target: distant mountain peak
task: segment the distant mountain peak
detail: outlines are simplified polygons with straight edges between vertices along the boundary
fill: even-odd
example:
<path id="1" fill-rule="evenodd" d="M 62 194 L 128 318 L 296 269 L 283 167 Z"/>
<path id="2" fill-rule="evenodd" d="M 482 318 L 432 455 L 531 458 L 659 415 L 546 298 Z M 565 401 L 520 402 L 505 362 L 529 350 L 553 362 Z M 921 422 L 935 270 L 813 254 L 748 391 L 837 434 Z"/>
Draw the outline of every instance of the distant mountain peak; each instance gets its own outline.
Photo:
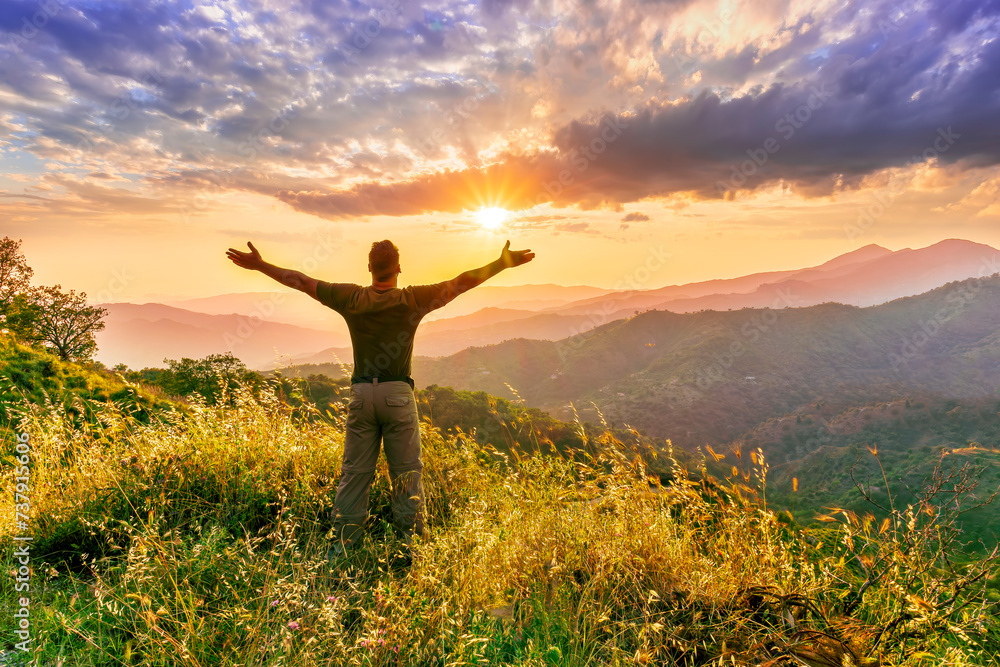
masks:
<path id="1" fill-rule="evenodd" d="M 893 254 L 893 251 L 873 243 L 838 256 L 822 264 L 815 268 L 822 269 L 832 269 L 854 264 L 876 260 L 889 255 Z"/>

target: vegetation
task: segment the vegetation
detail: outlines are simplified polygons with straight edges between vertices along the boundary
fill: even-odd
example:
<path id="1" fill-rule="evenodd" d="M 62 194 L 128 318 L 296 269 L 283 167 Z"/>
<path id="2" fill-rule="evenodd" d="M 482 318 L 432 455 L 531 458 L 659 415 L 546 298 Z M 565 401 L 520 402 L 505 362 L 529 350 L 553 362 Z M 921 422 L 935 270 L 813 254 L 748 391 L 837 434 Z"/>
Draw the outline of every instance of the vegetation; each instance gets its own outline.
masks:
<path id="1" fill-rule="evenodd" d="M 24 293 L 29 289 L 33 270 L 27 263 L 20 249 L 21 242 L 5 237 L 0 242 L 0 314 L 5 313 L 17 295 Z"/>
<path id="2" fill-rule="evenodd" d="M 0 321 L 3 325 L 3 333 L 12 335 L 18 340 L 51 349 L 63 360 L 86 360 L 92 358 L 97 349 L 95 334 L 104 329 L 103 317 L 108 313 L 105 309 L 87 304 L 86 293 L 63 292 L 60 285 L 40 287 L 32 287 L 29 282 L 33 273 L 20 250 L 20 242 L 4 237 L 0 242 Z"/>
<path id="3" fill-rule="evenodd" d="M 331 571 L 325 560 L 329 515 L 341 453 L 343 426 L 340 411 L 322 413 L 300 395 L 296 407 L 283 402 L 274 380 L 271 392 L 239 387 L 216 406 L 194 403 L 186 412 L 167 411 L 146 422 L 136 419 L 125 401 L 87 402 L 94 419 L 86 428 L 59 403 L 25 401 L 6 405 L 11 427 L 3 450 L 12 452 L 14 431 L 30 436 L 32 548 L 32 655 L 40 664 L 109 665 L 602 665 L 639 664 L 981 665 L 1000 660 L 996 582 L 988 583 L 996 554 L 972 558 L 958 549 L 949 522 L 953 502 L 963 500 L 947 480 L 923 504 L 899 508 L 886 526 L 844 510 L 816 529 L 801 530 L 766 504 L 768 467 L 758 454 L 740 458 L 734 475 L 721 483 L 691 482 L 682 469 L 666 487 L 612 434 L 586 435 L 590 458 L 518 454 L 480 445 L 460 428 L 448 433 L 424 424 L 428 533 L 416 546 L 412 568 L 396 569 L 392 556 L 402 541 L 389 529 L 389 488 L 384 474 L 373 484 L 370 535 L 346 563 Z M 0 540 L 6 568 L 13 568 L 14 509 L 8 503 L 0 516 Z M 6 609 L 13 609 L 14 579 L 6 576 L 0 584 Z M 12 612 L 0 617 L 7 648 L 13 644 Z M 4 469 L 2 492 L 11 498 L 15 483 L 12 467 Z"/>
<path id="4" fill-rule="evenodd" d="M 730 442 L 767 420 L 788 414 L 816 401 L 842 401 L 856 406 L 917 396 L 934 396 L 961 400 L 995 396 L 1000 378 L 1000 275 L 948 284 L 930 292 L 867 309 L 831 303 L 806 308 L 733 310 L 677 314 L 664 311 L 649 311 L 561 341 L 521 340 L 466 350 L 446 358 L 414 363 L 423 382 L 507 396 L 506 382 L 518 389 L 527 404 L 565 420 L 571 418 L 562 408 L 569 403 L 579 405 L 583 419 L 599 421 L 592 401 L 611 424 L 628 424 L 653 437 L 671 438 L 678 447 L 690 450 L 707 443 L 716 446 Z"/>
<path id="5" fill-rule="evenodd" d="M 92 405 L 109 401 L 119 404 L 137 420 L 147 422 L 155 414 L 176 406 L 156 387 L 129 383 L 103 369 L 101 365 L 94 362 L 80 363 L 67 362 L 52 353 L 16 342 L 8 335 L 0 334 L 0 409 L 6 410 L 24 401 L 36 404 L 51 404 L 71 415 L 79 427 L 94 420 Z"/>
<path id="6" fill-rule="evenodd" d="M 19 494 L 15 439 L 30 437 L 30 527 L 19 527 L 13 502 L 0 509 L 0 547 L 7 570 L 15 569 L 13 535 L 32 531 L 31 656 L 41 665 L 536 665 L 707 664 L 814 665 L 980 665 L 1000 662 L 997 531 L 992 491 L 1000 485 L 997 319 L 1000 278 L 970 281 L 870 310 L 829 304 L 811 309 L 694 314 L 648 313 L 600 328 L 574 342 L 523 341 L 467 350 L 446 360 L 417 360 L 420 375 L 460 386 L 470 375 L 514 400 L 432 385 L 417 393 L 424 433 L 428 533 L 416 543 L 412 568 L 398 567 L 401 541 L 390 528 L 389 489 L 384 473 L 374 483 L 368 539 L 332 571 L 324 558 L 342 450 L 347 379 L 262 377 L 230 354 L 166 361 L 167 368 L 137 370 L 69 360 L 91 356 L 86 326 L 75 342 L 43 342 L 40 323 L 63 307 L 100 327 L 100 313 L 85 313 L 84 296 L 29 288 L 31 273 L 11 239 L 0 241 L 0 310 L 9 333 L 0 333 L 0 431 L 5 459 L 0 494 Z M 596 427 L 572 412 L 565 422 L 527 405 L 512 384 L 543 405 L 592 398 Z M 14 645 L 15 579 L 1 582 L 3 651 Z M 629 427 L 613 430 L 608 421 L 679 437 L 688 453 Z"/>
<path id="7" fill-rule="evenodd" d="M 715 475 L 725 474 L 734 458 L 732 452 L 762 450 L 773 463 L 770 501 L 779 507 L 793 511 L 798 519 L 806 523 L 832 505 L 860 513 L 872 512 L 880 522 L 889 514 L 864 498 L 863 490 L 871 489 L 875 501 L 883 505 L 889 496 L 908 503 L 916 502 L 927 479 L 932 479 L 939 468 L 959 470 L 965 466 L 981 470 L 980 490 L 983 500 L 1000 488 L 1000 418 L 1000 402 L 995 397 L 961 401 L 924 396 L 857 406 L 840 401 L 821 401 L 805 406 L 794 413 L 770 419 L 727 446 L 719 447 L 708 467 Z M 987 551 L 996 545 L 1000 529 L 1000 517 L 994 507 L 972 508 L 972 502 L 960 521 L 969 550 Z M 793 492 L 793 483 L 800 488 Z"/>
<path id="8" fill-rule="evenodd" d="M 102 307 L 86 305 L 86 293 L 63 292 L 60 285 L 37 288 L 31 292 L 30 307 L 22 311 L 31 314 L 30 333 L 25 332 L 25 339 L 39 342 L 55 351 L 61 359 L 90 359 L 97 350 L 96 334 L 104 329 L 103 317 L 108 313 Z"/>
<path id="9" fill-rule="evenodd" d="M 225 401 L 239 386 L 248 386 L 255 390 L 259 389 L 262 379 L 258 373 L 248 370 L 243 362 L 228 352 L 224 354 L 213 354 L 198 360 L 183 358 L 179 361 L 166 359 L 167 369 L 155 375 L 154 383 L 170 394 L 182 397 L 198 394 L 210 405 L 215 405 Z"/>

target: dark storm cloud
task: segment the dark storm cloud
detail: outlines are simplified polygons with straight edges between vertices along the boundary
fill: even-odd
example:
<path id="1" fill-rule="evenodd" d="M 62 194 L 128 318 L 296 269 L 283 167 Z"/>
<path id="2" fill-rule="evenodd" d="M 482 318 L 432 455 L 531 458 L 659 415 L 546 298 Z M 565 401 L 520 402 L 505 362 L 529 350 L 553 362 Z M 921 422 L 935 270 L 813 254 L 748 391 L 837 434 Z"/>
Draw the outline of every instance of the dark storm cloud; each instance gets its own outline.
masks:
<path id="1" fill-rule="evenodd" d="M 299 209 L 330 217 L 383 214 L 395 215 L 462 208 L 484 191 L 501 191 L 504 183 L 518 183 L 517 194 L 509 197 L 508 207 L 526 206 L 543 200 L 589 208 L 620 205 L 653 196 L 689 193 L 708 200 L 781 182 L 806 196 L 819 196 L 859 185 L 863 178 L 884 169 L 935 160 L 943 164 L 996 165 L 1000 156 L 1000 40 L 994 38 L 1000 3 L 943 3 L 920 14 L 886 14 L 814 57 L 819 66 L 795 83 L 776 83 L 738 95 L 706 90 L 690 98 L 586 122 L 573 121 L 552 132 L 552 151 L 537 155 L 506 156 L 489 168 L 432 175 L 388 188 L 379 184 L 333 194 L 283 192 L 281 198 Z"/>
<path id="2" fill-rule="evenodd" d="M 425 7 L 399 0 L 336 2 L 312 0 L 280 7 L 266 0 L 238 0 L 221 7 L 193 2 L 108 3 L 8 0 L 0 7 L 0 139 L 42 158 L 82 166 L 81 173 L 138 173 L 149 187 L 235 189 L 275 195 L 300 210 L 331 218 L 446 211 L 491 204 L 524 209 L 539 203 L 622 209 L 622 204 L 681 192 L 712 199 L 781 182 L 809 197 L 856 186 L 869 174 L 927 159 L 982 166 L 1000 162 L 1000 42 L 997 38 L 1000 0 L 848 3 L 814 15 L 785 0 L 760 0 L 753 13 L 775 21 L 743 27 L 755 36 L 734 39 L 739 16 L 720 15 L 717 2 L 632 0 L 587 2 L 560 15 L 548 1 L 492 0 L 480 4 L 446 0 Z"/>

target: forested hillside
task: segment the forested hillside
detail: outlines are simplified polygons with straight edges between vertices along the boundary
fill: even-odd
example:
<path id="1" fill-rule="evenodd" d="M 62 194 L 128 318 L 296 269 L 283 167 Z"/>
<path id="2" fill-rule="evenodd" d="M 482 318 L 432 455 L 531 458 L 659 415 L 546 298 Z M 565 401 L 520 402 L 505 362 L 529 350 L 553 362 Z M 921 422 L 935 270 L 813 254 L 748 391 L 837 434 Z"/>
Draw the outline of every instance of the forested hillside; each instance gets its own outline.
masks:
<path id="1" fill-rule="evenodd" d="M 593 332 L 553 342 L 519 340 L 466 351 L 441 360 L 426 360 L 414 370 L 421 385 L 439 384 L 509 396 L 508 383 L 528 402 L 565 419 L 570 401 L 589 420 L 597 416 L 587 408 L 593 401 L 612 424 L 629 424 L 654 437 L 668 437 L 683 447 L 727 442 L 771 418 L 791 413 L 818 400 L 846 401 L 857 406 L 919 394 L 959 399 L 993 395 L 1000 384 L 1000 276 L 949 284 L 932 292 L 869 308 L 825 304 L 806 308 L 717 311 L 686 314 L 652 311 L 601 326 Z"/>

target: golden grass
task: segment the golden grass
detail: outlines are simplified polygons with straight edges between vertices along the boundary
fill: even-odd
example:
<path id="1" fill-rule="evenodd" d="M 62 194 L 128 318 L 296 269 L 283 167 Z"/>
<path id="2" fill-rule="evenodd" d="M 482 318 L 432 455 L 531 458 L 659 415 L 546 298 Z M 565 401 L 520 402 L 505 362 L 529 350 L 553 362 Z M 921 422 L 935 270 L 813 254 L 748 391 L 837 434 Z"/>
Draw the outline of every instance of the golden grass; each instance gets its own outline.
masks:
<path id="1" fill-rule="evenodd" d="M 306 410 L 294 412 L 267 393 L 256 398 L 243 390 L 228 408 L 198 406 L 147 425 L 132 420 L 125 405 L 93 406 L 99 421 L 78 425 L 59 407 L 21 404 L 16 429 L 31 434 L 33 523 L 32 656 L 45 665 L 251 666 L 390 665 L 858 664 L 975 665 L 997 660 L 997 630 L 986 593 L 964 587 L 970 604 L 947 616 L 937 597 L 925 602 L 927 585 L 888 578 L 871 582 L 849 616 L 842 612 L 868 579 L 864 564 L 893 553 L 896 530 L 873 531 L 848 518 L 817 534 L 803 531 L 769 510 L 747 480 L 767 483 L 763 457 L 728 483 L 690 482 L 686 471 L 675 469 L 676 484 L 662 486 L 608 434 L 592 444 L 601 455 L 584 461 L 541 456 L 507 457 L 461 433 L 450 437 L 425 424 L 424 448 L 428 532 L 416 545 L 411 568 L 394 567 L 393 554 L 403 545 L 388 525 L 389 492 L 384 474 L 374 483 L 369 535 L 348 561 L 332 571 L 325 560 L 331 505 L 339 470 L 343 423 Z M 12 569 L 13 506 L 5 502 L 0 515 L 5 566 Z M 13 610 L 13 580 L 3 577 L 4 607 Z M 3 497 L 13 497 L 13 476 L 8 468 L 3 479 Z M 3 637 L 12 637 L 13 620 L 9 612 L 2 619 Z"/>

